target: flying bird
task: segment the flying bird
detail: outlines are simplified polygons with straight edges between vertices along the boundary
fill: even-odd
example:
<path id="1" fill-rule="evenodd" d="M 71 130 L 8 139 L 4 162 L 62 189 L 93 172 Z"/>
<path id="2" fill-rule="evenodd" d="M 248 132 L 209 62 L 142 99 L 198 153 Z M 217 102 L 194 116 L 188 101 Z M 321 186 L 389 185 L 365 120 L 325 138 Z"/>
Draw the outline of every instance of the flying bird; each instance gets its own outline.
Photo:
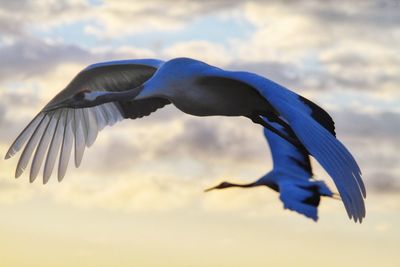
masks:
<path id="1" fill-rule="evenodd" d="M 269 145 L 273 161 L 273 169 L 262 177 L 253 182 L 244 184 L 237 184 L 225 181 L 216 186 L 205 190 L 207 192 L 217 189 L 223 189 L 235 187 L 244 188 L 249 188 L 262 186 L 266 186 L 275 191 L 280 193 L 280 198 L 284 205 L 284 208 L 300 213 L 316 221 L 318 220 L 318 207 L 322 196 L 334 198 L 338 198 L 337 194 L 332 192 L 323 181 L 314 179 L 310 159 L 307 150 L 303 147 L 297 147 L 278 136 L 265 127 L 264 134 Z M 282 131 L 291 131 L 287 129 L 278 124 L 273 125 Z"/>
<path id="2" fill-rule="evenodd" d="M 340 194 L 349 218 L 361 222 L 365 215 L 364 199 L 367 194 L 361 176 L 360 168 L 354 158 L 341 142 L 335 137 L 333 120 L 322 108 L 305 98 L 266 78 L 253 73 L 241 71 L 227 71 L 190 58 L 176 58 L 165 62 L 154 59 L 112 61 L 93 64 L 83 70 L 57 95 L 48 103 L 22 132 L 11 146 L 6 155 L 6 159 L 11 157 L 23 148 L 16 170 L 16 177 L 20 176 L 27 167 L 33 156 L 30 172 L 30 182 L 34 181 L 44 161 L 43 183 L 47 183 L 55 166 L 56 160 L 59 154 L 58 177 L 60 181 L 64 178 L 73 147 L 76 168 L 80 165 L 85 149 L 93 144 L 99 131 L 107 125 L 111 125 L 123 119 L 134 119 L 146 116 L 160 108 L 171 103 L 185 113 L 197 116 L 243 116 L 264 127 L 297 147 L 303 147 L 316 159 L 332 178 Z M 276 123 L 287 130 L 293 134 L 287 134 L 276 127 Z"/>

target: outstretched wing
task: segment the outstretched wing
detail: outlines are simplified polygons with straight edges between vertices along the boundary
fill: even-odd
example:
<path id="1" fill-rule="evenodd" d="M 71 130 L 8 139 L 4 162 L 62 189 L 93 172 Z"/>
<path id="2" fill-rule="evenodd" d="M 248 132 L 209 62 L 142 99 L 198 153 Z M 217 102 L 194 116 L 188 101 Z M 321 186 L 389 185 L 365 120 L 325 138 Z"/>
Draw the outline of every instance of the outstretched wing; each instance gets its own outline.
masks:
<path id="1" fill-rule="evenodd" d="M 286 173 L 294 174 L 295 177 L 303 178 L 307 180 L 311 178 L 313 175 L 310 161 L 309 154 L 305 148 L 300 148 L 296 147 L 292 144 L 286 140 L 264 127 L 264 134 L 267 141 L 269 145 L 273 162 L 273 170 Z M 274 127 L 287 135 L 291 134 L 286 128 L 277 123 L 270 122 L 266 119 L 264 119 Z"/>
<path id="2" fill-rule="evenodd" d="M 89 108 L 79 109 L 70 109 L 64 108 L 51 111 L 41 111 L 21 133 L 13 143 L 6 155 L 6 159 L 11 158 L 20 150 L 24 148 L 17 166 L 15 176 L 19 177 L 27 167 L 33 155 L 30 173 L 30 182 L 34 181 L 37 176 L 44 161 L 43 183 L 47 182 L 54 168 L 57 157 L 59 154 L 58 173 L 58 178 L 60 182 L 65 175 L 72 150 L 75 148 L 75 166 L 79 167 L 86 147 L 91 146 L 96 139 L 98 132 L 108 125 L 112 125 L 125 118 L 136 118 L 145 116 L 169 103 L 167 100 L 155 98 L 122 103 L 118 102 L 108 103 Z M 82 90 L 101 91 L 123 91 L 137 87 L 149 79 L 163 62 L 155 59 L 146 59 L 142 60 L 129 60 L 105 62 L 91 65 L 82 71 L 69 83 L 67 87 L 52 99 L 45 107 L 59 103 Z"/>
<path id="3" fill-rule="evenodd" d="M 208 72 L 203 74 L 210 77 L 219 77 L 236 81 L 238 85 L 243 87 L 243 83 L 250 86 L 264 97 L 288 123 L 297 137 L 307 150 L 324 168 L 333 179 L 340 194 L 349 217 L 361 222 L 365 215 L 365 208 L 364 199 L 366 196 L 366 191 L 361 176 L 360 168 L 351 154 L 339 140 L 335 138 L 333 121 L 326 112 L 322 112 L 320 108 L 309 100 L 305 101 L 303 98 L 291 91 L 265 78 L 252 73 L 224 71 L 217 68 L 209 68 Z"/>

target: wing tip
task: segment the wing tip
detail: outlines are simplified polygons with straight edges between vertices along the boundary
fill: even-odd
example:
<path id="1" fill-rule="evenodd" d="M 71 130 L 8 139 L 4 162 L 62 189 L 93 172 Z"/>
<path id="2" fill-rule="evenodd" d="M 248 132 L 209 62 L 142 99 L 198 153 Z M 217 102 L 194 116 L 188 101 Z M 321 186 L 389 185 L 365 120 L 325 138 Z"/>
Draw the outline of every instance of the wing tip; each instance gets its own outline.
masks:
<path id="1" fill-rule="evenodd" d="M 25 169 L 21 167 L 17 167 L 15 173 L 15 178 L 19 178 L 25 170 Z"/>
<path id="2" fill-rule="evenodd" d="M 50 177 L 45 177 L 47 178 L 43 177 L 43 185 L 46 185 L 48 182 Z"/>
<path id="3" fill-rule="evenodd" d="M 6 154 L 4 158 L 4 160 L 7 160 L 11 158 L 16 154 L 14 153 L 13 153 L 9 150 Z"/>
<path id="4" fill-rule="evenodd" d="M 57 176 L 58 179 L 57 179 L 60 184 L 63 180 L 65 175 L 66 174 L 58 174 L 58 178 Z"/>

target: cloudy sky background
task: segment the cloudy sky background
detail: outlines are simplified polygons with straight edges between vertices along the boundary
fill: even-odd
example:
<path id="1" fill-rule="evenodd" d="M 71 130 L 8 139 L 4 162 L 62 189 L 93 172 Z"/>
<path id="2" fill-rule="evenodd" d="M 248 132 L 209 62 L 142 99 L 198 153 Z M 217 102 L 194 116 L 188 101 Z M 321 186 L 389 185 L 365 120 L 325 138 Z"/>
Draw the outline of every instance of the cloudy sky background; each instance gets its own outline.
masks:
<path id="1" fill-rule="evenodd" d="M 5 266 L 304 266 L 398 266 L 400 259 L 398 252 L 400 215 L 400 7 L 400 1 L 347 1 L 339 4 L 335 1 L 243 1 L 128 1 L 76 0 L 12 1 L 0 0 L 0 157 L 4 158 L 9 145 L 32 117 L 80 70 L 90 63 L 115 59 L 193 57 L 227 69 L 248 70 L 264 75 L 311 99 L 327 109 L 336 121 L 338 136 L 354 154 L 362 169 L 367 187 L 367 217 L 361 226 L 348 220 L 341 202 L 325 199 L 321 202 L 319 223 L 315 223 L 292 212 L 283 210 L 277 194 L 265 188 L 246 190 L 235 189 L 204 194 L 202 190 L 223 180 L 242 182 L 252 181 L 271 169 L 272 163 L 261 129 L 246 119 L 234 118 L 197 118 L 182 114 L 171 106 L 140 120 L 123 122 L 102 131 L 95 145 L 87 150 L 80 170 L 70 168 L 63 182 L 59 184 L 54 176 L 45 187 L 38 181 L 30 185 L 26 174 L 18 180 L 12 179 L 17 160 L 0 161 L 0 265 Z M 322 169 L 313 161 L 317 177 L 333 185 Z"/>

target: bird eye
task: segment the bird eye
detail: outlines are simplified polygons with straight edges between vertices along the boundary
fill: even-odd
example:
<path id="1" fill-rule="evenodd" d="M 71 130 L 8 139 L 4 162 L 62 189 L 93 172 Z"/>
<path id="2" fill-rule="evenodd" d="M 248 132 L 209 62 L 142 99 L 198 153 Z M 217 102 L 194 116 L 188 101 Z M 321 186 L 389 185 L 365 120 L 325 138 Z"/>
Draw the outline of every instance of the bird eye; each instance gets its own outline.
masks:
<path id="1" fill-rule="evenodd" d="M 75 97 L 74 95 L 75 100 L 83 100 L 85 97 L 85 92 L 80 92 L 76 94 L 75 93 Z"/>

